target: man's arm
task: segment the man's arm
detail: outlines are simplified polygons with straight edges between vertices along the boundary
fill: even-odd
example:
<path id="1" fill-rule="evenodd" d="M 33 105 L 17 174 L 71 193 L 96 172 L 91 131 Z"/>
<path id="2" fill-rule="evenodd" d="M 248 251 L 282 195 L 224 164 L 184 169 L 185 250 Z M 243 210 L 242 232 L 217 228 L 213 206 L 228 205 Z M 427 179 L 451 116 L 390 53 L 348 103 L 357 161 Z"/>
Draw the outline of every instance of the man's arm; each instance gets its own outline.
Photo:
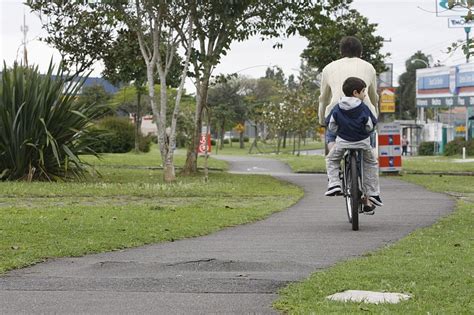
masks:
<path id="1" fill-rule="evenodd" d="M 372 78 L 368 91 L 368 95 L 370 100 L 372 104 L 375 108 L 377 116 L 379 115 L 379 97 L 377 93 L 377 78 L 376 73 L 374 68 Z"/>
<path id="2" fill-rule="evenodd" d="M 318 114 L 319 118 L 319 123 L 321 126 L 325 126 L 325 110 L 327 106 L 328 106 L 331 99 L 331 90 L 328 84 L 326 76 L 328 75 L 326 73 L 323 68 L 320 91 L 319 104 Z"/>

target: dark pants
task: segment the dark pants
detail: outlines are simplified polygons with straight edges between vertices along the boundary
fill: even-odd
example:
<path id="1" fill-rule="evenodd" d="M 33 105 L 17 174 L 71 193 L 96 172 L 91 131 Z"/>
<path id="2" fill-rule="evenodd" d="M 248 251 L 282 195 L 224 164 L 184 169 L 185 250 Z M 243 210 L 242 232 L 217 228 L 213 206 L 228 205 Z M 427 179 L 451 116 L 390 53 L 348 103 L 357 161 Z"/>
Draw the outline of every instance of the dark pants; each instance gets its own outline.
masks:
<path id="1" fill-rule="evenodd" d="M 407 156 L 407 146 L 402 146 L 402 155 L 403 155 Z"/>

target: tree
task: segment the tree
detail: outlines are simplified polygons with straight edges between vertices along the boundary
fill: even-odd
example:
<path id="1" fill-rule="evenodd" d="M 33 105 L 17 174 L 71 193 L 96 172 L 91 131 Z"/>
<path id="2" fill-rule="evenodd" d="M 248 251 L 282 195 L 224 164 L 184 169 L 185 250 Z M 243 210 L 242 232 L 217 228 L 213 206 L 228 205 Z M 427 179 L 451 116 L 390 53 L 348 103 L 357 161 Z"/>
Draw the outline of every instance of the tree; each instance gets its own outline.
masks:
<path id="1" fill-rule="evenodd" d="M 62 57 L 63 61 L 62 65 L 68 69 L 76 69 L 73 76 L 77 76 L 88 70 L 96 62 L 102 59 L 104 55 L 110 48 L 116 37 L 116 29 L 118 22 L 113 12 L 109 10 L 107 6 L 90 4 L 83 1 L 43 0 L 27 0 L 26 5 L 30 7 L 32 11 L 37 12 L 42 24 L 43 29 L 47 31 L 48 35 L 41 39 L 58 50 Z"/>
<path id="2" fill-rule="evenodd" d="M 258 142 L 261 137 L 264 142 L 266 140 L 268 131 L 266 127 L 264 113 L 266 108 L 269 103 L 280 103 L 283 98 L 283 92 L 282 85 L 278 83 L 274 80 L 263 77 L 258 79 L 251 79 L 243 78 L 242 81 L 244 97 L 244 102 L 247 108 L 247 116 L 251 123 L 254 129 L 255 137 L 253 142 L 249 150 L 249 154 L 255 149 L 259 152 Z"/>
<path id="3" fill-rule="evenodd" d="M 416 116 L 416 70 L 420 68 L 427 68 L 426 63 L 415 60 L 422 60 L 429 64 L 429 57 L 420 51 L 419 50 L 405 61 L 406 70 L 399 78 L 399 86 L 396 90 L 396 109 L 399 119 L 414 119 Z"/>
<path id="4" fill-rule="evenodd" d="M 181 39 L 186 42 L 188 47 L 192 47 L 192 29 L 193 23 L 190 15 L 189 8 L 194 1 L 139 0 L 131 1 L 108 1 L 98 4 L 89 4 L 83 5 L 83 1 L 39 0 L 29 0 L 28 5 L 35 11 L 48 17 L 43 23 L 49 34 L 50 42 L 63 51 L 70 53 L 74 56 L 73 62 L 84 64 L 79 70 L 92 66 L 92 60 L 97 61 L 103 56 L 117 35 L 116 28 L 120 27 L 128 29 L 136 34 L 142 56 L 146 66 L 146 77 L 150 103 L 155 119 L 158 130 L 158 141 L 161 155 L 164 165 L 164 182 L 171 182 L 175 180 L 175 171 L 173 161 L 173 151 L 176 139 L 176 125 L 179 112 L 179 106 L 192 49 L 188 49 L 182 73 L 172 117 L 167 117 L 168 101 L 167 94 L 167 79 Z M 160 107 L 156 105 L 154 88 L 156 72 L 158 75 L 161 88 L 160 93 Z M 98 47 L 88 47 L 90 34 L 94 35 L 91 42 Z M 74 43 L 63 45 L 62 40 L 68 43 L 70 37 L 75 39 Z"/>
<path id="5" fill-rule="evenodd" d="M 135 151 L 139 152 L 139 143 L 141 134 L 142 112 L 142 99 L 143 95 L 146 91 L 144 84 L 147 80 L 146 73 L 146 66 L 142 55 L 140 49 L 136 34 L 128 29 L 120 29 L 116 41 L 112 43 L 111 48 L 104 54 L 103 59 L 105 68 L 103 74 L 110 82 L 116 85 L 133 83 L 136 101 L 127 100 L 128 107 L 126 106 L 127 112 L 133 115 L 135 130 Z M 180 83 L 182 68 L 181 63 L 182 59 L 177 55 L 173 60 L 167 80 L 168 84 L 173 87 L 177 87 Z M 164 55 L 163 48 L 160 53 Z M 159 77 L 156 82 L 160 83 Z"/>
<path id="6" fill-rule="evenodd" d="M 359 38 L 363 44 L 363 49 L 362 58 L 372 64 L 378 73 L 385 71 L 384 59 L 390 54 L 381 54 L 380 50 L 383 46 L 383 37 L 374 35 L 378 24 L 369 23 L 368 19 L 355 10 L 350 10 L 334 19 L 328 19 L 323 27 L 313 26 L 299 32 L 309 40 L 308 47 L 303 51 L 302 56 L 311 66 L 321 70 L 329 63 L 340 58 L 339 47 L 340 40 L 345 36 L 355 36 Z"/>
<path id="7" fill-rule="evenodd" d="M 444 6 L 448 8 L 448 9 L 452 9 L 458 7 L 467 9 L 467 13 L 464 19 L 468 22 L 474 21 L 474 16 L 473 12 L 474 8 L 474 2 L 471 0 L 444 0 Z M 471 55 L 474 54 L 474 42 L 472 38 L 470 38 L 465 41 L 461 40 L 454 43 L 448 48 L 448 52 L 454 51 L 460 47 L 468 60 Z"/>
<path id="8" fill-rule="evenodd" d="M 82 92 L 78 96 L 76 101 L 81 105 L 92 106 L 99 106 L 102 111 L 101 117 L 105 115 L 110 114 L 110 109 L 107 105 L 109 100 L 111 96 L 107 93 L 102 85 L 93 85 L 87 86 L 82 88 Z"/>
<path id="9" fill-rule="evenodd" d="M 201 132 L 202 120 L 202 112 L 207 102 L 208 92 L 212 71 L 229 49 L 232 42 L 246 40 L 249 36 L 260 35 L 264 37 L 276 37 L 283 34 L 292 35 L 296 33 L 299 28 L 307 27 L 308 19 L 304 17 L 311 12 L 319 12 L 313 15 L 327 15 L 344 5 L 345 1 L 313 1 L 309 0 L 295 1 L 262 1 L 254 0 L 232 1 L 213 0 L 211 1 L 194 1 L 189 3 L 195 30 L 194 34 L 197 44 L 192 55 L 192 75 L 194 79 L 197 93 L 196 98 L 195 127 L 191 144 L 188 149 L 186 162 L 183 173 L 188 174 L 197 172 L 197 149 Z"/>
<path id="10" fill-rule="evenodd" d="M 222 79 L 210 87 L 209 91 L 208 102 L 209 110 L 218 132 L 218 137 L 220 140 L 220 149 L 223 149 L 223 143 L 225 130 L 235 125 L 239 120 L 239 114 L 243 112 L 243 96 L 241 92 L 241 81 L 237 78 L 222 78 Z"/>

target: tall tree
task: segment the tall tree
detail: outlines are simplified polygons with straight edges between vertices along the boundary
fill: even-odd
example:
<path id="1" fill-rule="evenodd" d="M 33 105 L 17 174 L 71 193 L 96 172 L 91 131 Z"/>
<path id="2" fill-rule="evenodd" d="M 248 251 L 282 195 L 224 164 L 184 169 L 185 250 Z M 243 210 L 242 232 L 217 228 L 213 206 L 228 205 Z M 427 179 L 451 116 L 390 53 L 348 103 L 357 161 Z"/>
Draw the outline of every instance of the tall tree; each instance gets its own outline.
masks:
<path id="1" fill-rule="evenodd" d="M 115 40 L 118 28 L 126 28 L 135 33 L 146 68 L 146 74 L 150 105 L 153 111 L 158 130 L 158 141 L 164 166 L 164 181 L 169 182 L 175 181 L 175 170 L 173 162 L 173 151 L 176 139 L 176 127 L 181 97 L 188 67 L 191 50 L 187 51 L 176 99 L 171 117 L 167 117 L 168 102 L 167 93 L 167 79 L 177 51 L 181 41 L 186 41 L 186 46 L 191 48 L 193 24 L 189 9 L 195 1 L 140 0 L 128 1 L 105 1 L 98 4 L 79 1 L 45 0 L 28 0 L 28 5 L 35 11 L 46 17 L 43 21 L 43 25 L 47 30 L 51 43 L 74 56 L 74 62 L 80 63 L 84 60 L 99 60 L 110 47 L 110 43 Z M 161 88 L 160 93 L 160 106 L 156 104 L 154 87 L 156 73 L 158 73 Z M 77 41 L 64 46 L 61 41 L 68 42 L 72 37 Z M 80 67 L 79 70 L 92 66 L 92 61 Z M 89 52 L 87 44 L 97 45 Z M 93 35 L 92 39 L 87 37 Z"/>
<path id="2" fill-rule="evenodd" d="M 426 68 L 429 63 L 429 57 L 420 51 L 418 51 L 405 61 L 406 70 L 399 78 L 399 86 L 396 90 L 396 112 L 399 119 L 414 119 L 416 116 L 416 70 L 422 68 Z"/>
<path id="3" fill-rule="evenodd" d="M 89 4 L 85 1 L 43 0 L 27 0 L 25 4 L 31 8 L 31 10 L 37 13 L 41 21 L 43 29 L 47 30 L 47 34 L 42 40 L 57 49 L 61 55 L 63 60 L 62 65 L 70 70 L 74 70 L 75 77 L 89 70 L 96 62 L 101 60 L 106 52 L 109 50 L 116 37 L 116 29 L 119 24 L 113 12 L 111 12 L 107 6 Z"/>
<path id="4" fill-rule="evenodd" d="M 216 125 L 220 142 L 220 149 L 223 149 L 223 143 L 225 130 L 235 125 L 236 124 L 243 107 L 243 96 L 241 92 L 241 81 L 237 78 L 226 78 L 211 86 L 209 90 L 208 103 L 212 119 Z"/>
<path id="5" fill-rule="evenodd" d="M 136 33 L 128 29 L 119 29 L 117 38 L 103 57 L 104 67 L 103 76 L 116 86 L 124 84 L 127 86 L 132 81 L 136 97 L 136 101 L 127 100 L 127 106 L 125 107 L 128 111 L 133 116 L 135 128 L 135 151 L 139 152 L 139 143 L 141 134 L 142 112 L 142 99 L 146 89 L 144 85 L 147 79 L 146 72 L 146 66 L 141 52 Z M 177 87 L 180 83 L 182 68 L 181 63 L 182 59 L 177 55 L 173 60 L 167 80 L 168 86 Z M 160 52 L 164 58 L 164 48 Z M 160 83 L 159 77 L 155 79 Z M 145 36 L 149 42 L 149 36 Z"/>
<path id="6" fill-rule="evenodd" d="M 210 1 L 194 1 L 189 3 L 194 24 L 196 45 L 193 49 L 192 60 L 193 67 L 192 72 L 195 81 L 196 91 L 196 99 L 195 128 L 191 144 L 188 149 L 186 163 L 183 172 L 188 174 L 197 172 L 197 149 L 201 132 L 203 108 L 207 102 L 209 85 L 213 69 L 220 61 L 221 57 L 227 53 L 232 42 L 246 40 L 249 36 L 260 35 L 264 37 L 275 37 L 281 35 L 293 35 L 302 27 L 310 21 L 304 16 L 311 12 L 321 16 L 329 14 L 340 7 L 345 6 L 346 0 L 334 0 L 314 1 L 310 0 L 292 1 L 270 1 L 250 0 L 234 1 L 212 0 Z M 317 25 L 321 25 L 322 19 Z"/>
<path id="7" fill-rule="evenodd" d="M 380 50 L 383 46 L 384 37 L 374 35 L 378 24 L 369 23 L 368 19 L 355 10 L 349 10 L 332 19 L 327 19 L 324 27 L 312 26 L 301 30 L 300 33 L 308 39 L 308 47 L 302 52 L 302 57 L 308 61 L 309 65 L 321 70 L 329 63 L 340 58 L 339 47 L 340 40 L 345 36 L 355 36 L 359 38 L 363 44 L 363 49 L 362 58 L 372 64 L 378 73 L 385 71 L 384 59 L 390 54 L 380 54 Z"/>

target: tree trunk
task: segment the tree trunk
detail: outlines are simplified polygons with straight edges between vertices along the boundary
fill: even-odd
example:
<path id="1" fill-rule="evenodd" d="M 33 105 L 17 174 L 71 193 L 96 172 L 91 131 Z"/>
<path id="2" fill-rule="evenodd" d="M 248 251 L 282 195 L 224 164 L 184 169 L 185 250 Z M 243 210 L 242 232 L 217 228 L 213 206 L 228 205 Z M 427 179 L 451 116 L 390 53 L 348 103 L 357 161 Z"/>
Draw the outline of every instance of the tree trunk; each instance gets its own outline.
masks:
<path id="1" fill-rule="evenodd" d="M 223 147 L 225 131 L 225 120 L 224 120 L 221 125 L 220 128 L 220 148 L 222 151 Z"/>
<path id="2" fill-rule="evenodd" d="M 243 149 L 244 147 L 244 134 L 245 133 L 241 132 L 240 131 L 239 136 L 240 149 Z"/>
<path id="3" fill-rule="evenodd" d="M 280 152 L 281 141 L 282 139 L 281 140 L 282 136 L 282 132 L 280 130 L 278 133 L 277 147 L 277 151 L 276 154 L 279 154 Z"/>
<path id="4" fill-rule="evenodd" d="M 295 155 L 296 151 L 296 136 L 297 135 L 293 134 L 293 153 L 291 154 Z"/>
<path id="5" fill-rule="evenodd" d="M 283 146 L 281 147 L 286 148 L 287 133 L 286 129 L 283 133 Z"/>
<path id="6" fill-rule="evenodd" d="M 137 89 L 137 108 L 136 112 L 134 116 L 135 130 L 135 152 L 138 153 L 140 152 L 140 145 L 139 147 L 141 132 L 141 125 L 142 121 L 141 110 L 141 93 L 142 92 Z"/>
<path id="7" fill-rule="evenodd" d="M 195 116 L 195 124 L 193 133 L 190 145 L 188 148 L 186 160 L 182 173 L 184 175 L 189 175 L 197 173 L 197 155 L 200 137 L 201 137 L 202 125 L 202 113 L 204 106 L 207 102 L 207 97 L 209 85 L 209 81 L 210 73 L 205 76 L 202 82 L 198 83 L 197 94 L 197 102 Z M 199 78 L 196 79 L 199 80 Z"/>

